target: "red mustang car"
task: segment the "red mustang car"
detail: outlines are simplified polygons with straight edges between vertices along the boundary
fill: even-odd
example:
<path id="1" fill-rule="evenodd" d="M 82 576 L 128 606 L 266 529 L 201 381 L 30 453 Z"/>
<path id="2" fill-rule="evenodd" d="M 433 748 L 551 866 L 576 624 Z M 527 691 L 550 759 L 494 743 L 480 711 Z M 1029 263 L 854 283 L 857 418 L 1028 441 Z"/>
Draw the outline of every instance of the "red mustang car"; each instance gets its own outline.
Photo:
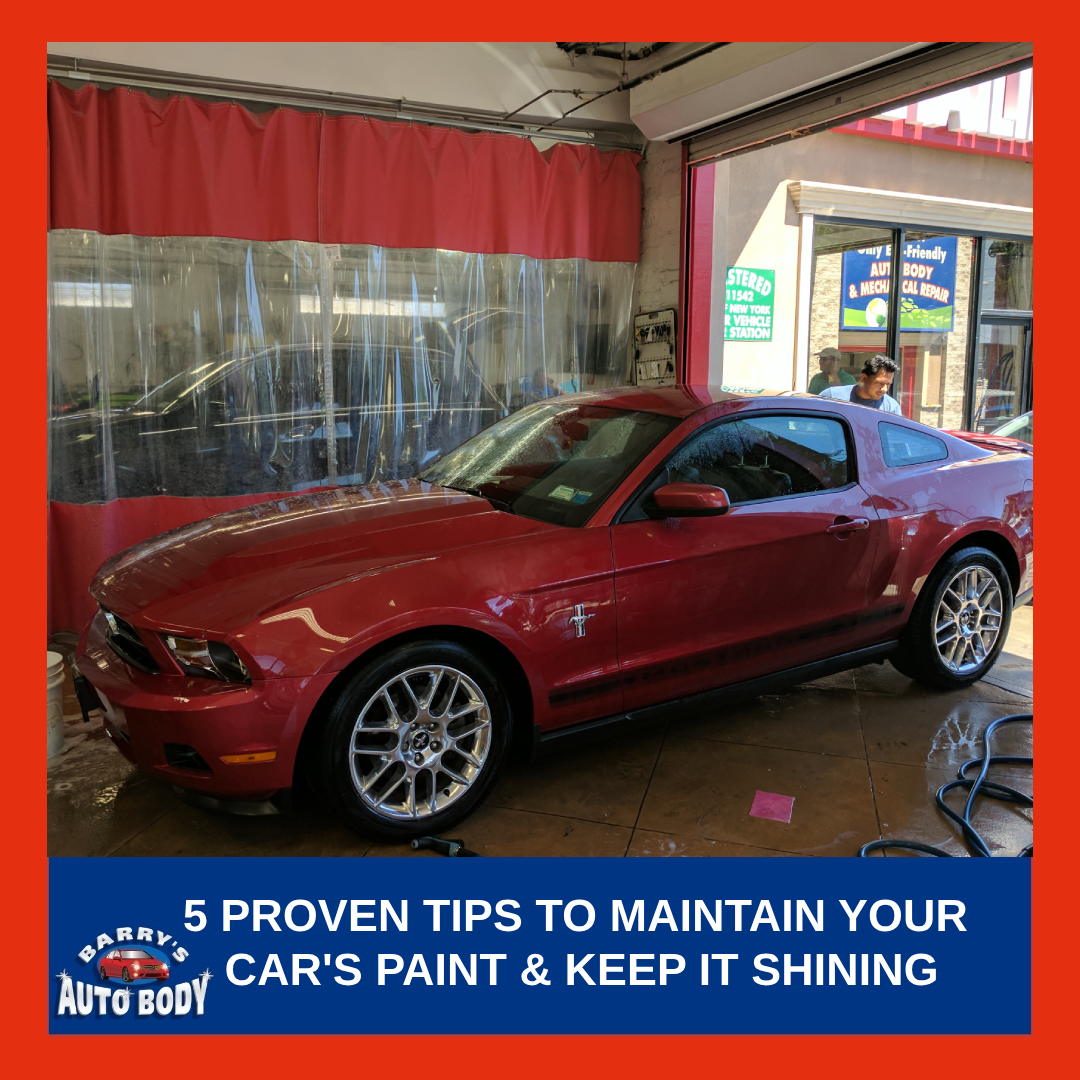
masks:
<path id="1" fill-rule="evenodd" d="M 168 964 L 142 949 L 128 948 L 118 948 L 110 951 L 100 960 L 98 972 L 102 981 L 112 978 L 121 978 L 125 983 L 143 979 L 152 979 L 163 981 L 169 978 Z"/>
<path id="2" fill-rule="evenodd" d="M 308 493 L 222 514 L 142 543 L 105 563 L 90 589 L 102 608 L 81 638 L 78 667 L 105 700 L 109 734 L 126 757 L 167 782 L 213 801 L 256 802 L 293 783 L 298 767 L 333 811 L 368 836 L 393 841 L 449 829 L 482 802 L 515 741 L 535 749 L 661 716 L 687 699 L 720 702 L 886 658 L 908 676 L 946 689 L 967 686 L 991 669 L 1007 636 L 1012 607 L 1032 594 L 1032 450 L 994 451 L 871 408 L 799 395 L 755 396 L 674 387 L 624 389 L 551 398 L 508 416 L 433 464 L 417 479 Z"/>

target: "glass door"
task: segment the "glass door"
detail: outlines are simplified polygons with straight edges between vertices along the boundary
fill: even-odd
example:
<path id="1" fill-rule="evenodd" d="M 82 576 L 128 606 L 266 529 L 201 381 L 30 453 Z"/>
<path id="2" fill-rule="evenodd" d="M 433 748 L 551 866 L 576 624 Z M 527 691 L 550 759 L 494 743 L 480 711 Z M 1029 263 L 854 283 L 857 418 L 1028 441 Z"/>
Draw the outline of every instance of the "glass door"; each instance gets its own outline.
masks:
<path id="1" fill-rule="evenodd" d="M 975 359 L 971 431 L 992 432 L 1008 421 L 1032 408 L 1032 320 L 1028 318 L 988 318 L 984 316 L 980 324 Z"/>

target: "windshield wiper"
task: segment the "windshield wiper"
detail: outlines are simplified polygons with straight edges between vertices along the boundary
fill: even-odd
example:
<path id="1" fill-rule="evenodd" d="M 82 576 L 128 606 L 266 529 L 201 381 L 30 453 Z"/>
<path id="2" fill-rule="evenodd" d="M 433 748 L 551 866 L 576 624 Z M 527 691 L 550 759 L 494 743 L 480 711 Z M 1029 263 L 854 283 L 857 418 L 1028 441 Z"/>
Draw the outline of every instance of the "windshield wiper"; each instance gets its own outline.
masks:
<path id="1" fill-rule="evenodd" d="M 464 493 L 479 497 L 488 501 L 498 509 L 503 510 L 512 514 L 517 514 L 510 502 L 504 499 L 484 493 L 479 488 L 454 485 L 443 483 L 442 486 Z"/>

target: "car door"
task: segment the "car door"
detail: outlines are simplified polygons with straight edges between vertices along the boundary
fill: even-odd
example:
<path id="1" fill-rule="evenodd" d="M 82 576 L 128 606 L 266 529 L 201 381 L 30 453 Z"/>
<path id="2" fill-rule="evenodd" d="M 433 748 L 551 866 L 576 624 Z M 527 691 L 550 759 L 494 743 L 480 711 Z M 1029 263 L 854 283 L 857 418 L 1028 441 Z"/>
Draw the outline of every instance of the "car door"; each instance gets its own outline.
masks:
<path id="1" fill-rule="evenodd" d="M 878 542 L 877 514 L 857 479 L 853 437 L 847 424 L 836 416 L 799 411 L 729 417 L 698 429 L 685 440 L 611 528 L 614 565 L 619 658 L 626 708 L 630 710 L 786 669 L 851 650 L 869 642 L 873 632 L 865 620 L 867 588 Z M 724 487 L 733 506 L 721 516 L 656 518 L 650 493 L 663 484 L 682 481 Z"/>

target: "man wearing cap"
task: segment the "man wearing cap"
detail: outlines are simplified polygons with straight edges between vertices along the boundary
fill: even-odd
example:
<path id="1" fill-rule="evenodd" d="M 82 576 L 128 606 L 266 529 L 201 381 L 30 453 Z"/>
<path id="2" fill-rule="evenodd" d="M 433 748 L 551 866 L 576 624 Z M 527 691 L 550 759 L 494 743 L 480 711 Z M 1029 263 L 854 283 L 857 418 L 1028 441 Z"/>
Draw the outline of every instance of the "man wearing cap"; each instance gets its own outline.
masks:
<path id="1" fill-rule="evenodd" d="M 830 386 L 853 385 L 858 381 L 842 367 L 842 356 L 838 349 L 831 347 L 826 347 L 816 354 L 819 360 L 820 372 L 811 379 L 808 386 L 807 392 L 811 394 L 819 394 Z"/>

